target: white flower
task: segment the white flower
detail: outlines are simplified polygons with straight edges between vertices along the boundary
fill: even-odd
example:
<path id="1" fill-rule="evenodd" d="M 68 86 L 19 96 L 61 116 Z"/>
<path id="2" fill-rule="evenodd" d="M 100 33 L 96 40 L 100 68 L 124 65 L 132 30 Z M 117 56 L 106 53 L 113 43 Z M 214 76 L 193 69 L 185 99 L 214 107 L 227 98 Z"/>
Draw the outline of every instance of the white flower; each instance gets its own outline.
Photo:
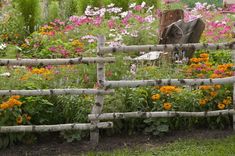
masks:
<path id="1" fill-rule="evenodd" d="M 109 7 L 114 7 L 115 4 L 112 3 L 107 6 L 108 7 L 111 8 Z"/>
<path id="2" fill-rule="evenodd" d="M 144 8 L 146 4 L 147 3 L 143 1 L 141 5 L 142 8 Z"/>
<path id="3" fill-rule="evenodd" d="M 110 29 L 110 32 L 115 32 L 117 30 L 113 29 Z"/>
<path id="4" fill-rule="evenodd" d="M 9 77 L 11 75 L 8 71 L 7 73 L 0 74 L 0 76 Z"/>
<path id="5" fill-rule="evenodd" d="M 123 18 L 127 16 L 128 15 L 128 11 L 120 13 L 121 17 Z"/>
<path id="6" fill-rule="evenodd" d="M 154 8 L 154 4 L 153 6 L 149 7 L 147 11 L 147 13 L 151 13 L 153 8 Z"/>
<path id="7" fill-rule="evenodd" d="M 6 44 L 2 43 L 4 44 L 0 44 L 0 50 L 3 50 L 7 47 Z"/>
<path id="8" fill-rule="evenodd" d="M 110 32 L 109 37 L 116 37 L 116 35 L 111 33 Z"/>
<path id="9" fill-rule="evenodd" d="M 134 8 L 136 5 L 136 3 L 131 3 L 129 6 L 129 8 Z"/>

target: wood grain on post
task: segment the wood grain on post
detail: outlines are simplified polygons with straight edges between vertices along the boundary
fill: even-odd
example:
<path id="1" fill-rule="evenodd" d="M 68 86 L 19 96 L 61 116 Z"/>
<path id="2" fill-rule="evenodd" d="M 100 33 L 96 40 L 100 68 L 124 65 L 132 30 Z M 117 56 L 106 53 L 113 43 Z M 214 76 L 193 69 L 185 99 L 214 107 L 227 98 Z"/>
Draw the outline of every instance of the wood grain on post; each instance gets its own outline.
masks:
<path id="1" fill-rule="evenodd" d="M 105 68 L 104 63 L 97 63 L 97 81 L 99 88 L 100 89 L 104 88 L 105 76 Z M 100 114 L 102 111 L 104 100 L 104 96 L 102 95 L 97 95 L 95 98 L 95 103 L 92 108 L 91 114 Z M 99 141 L 99 129 L 97 128 L 90 132 L 90 140 L 93 145 L 97 145 Z M 101 46 L 102 48 L 105 44 L 105 40 L 104 36 L 99 36 L 98 39 L 98 43 L 97 52 L 98 58 L 103 58 L 103 54 L 99 53 Z M 91 124 L 95 125 L 99 123 L 99 120 L 95 119 L 93 120 L 91 120 Z"/>

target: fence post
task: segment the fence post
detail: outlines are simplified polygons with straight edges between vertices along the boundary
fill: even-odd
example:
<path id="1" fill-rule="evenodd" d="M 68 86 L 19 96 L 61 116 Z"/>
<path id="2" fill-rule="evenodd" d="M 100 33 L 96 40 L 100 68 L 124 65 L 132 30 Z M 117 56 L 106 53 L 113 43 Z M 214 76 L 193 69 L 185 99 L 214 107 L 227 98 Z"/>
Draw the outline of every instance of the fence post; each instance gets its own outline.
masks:
<path id="1" fill-rule="evenodd" d="M 99 89 L 102 89 L 104 85 L 105 79 L 105 68 L 104 63 L 97 63 L 97 82 Z M 92 108 L 91 114 L 100 114 L 102 111 L 104 100 L 104 96 L 102 95 L 96 95 L 95 99 L 95 103 Z M 97 127 L 96 129 L 90 132 L 90 140 L 93 145 L 97 145 L 99 141 L 99 130 Z M 97 52 L 98 58 L 103 58 L 103 54 L 100 54 L 99 51 L 100 47 L 104 46 L 105 44 L 105 40 L 104 36 L 99 36 L 98 39 L 97 48 Z M 100 121 L 96 119 L 91 121 L 92 124 L 97 125 L 97 123 Z"/>

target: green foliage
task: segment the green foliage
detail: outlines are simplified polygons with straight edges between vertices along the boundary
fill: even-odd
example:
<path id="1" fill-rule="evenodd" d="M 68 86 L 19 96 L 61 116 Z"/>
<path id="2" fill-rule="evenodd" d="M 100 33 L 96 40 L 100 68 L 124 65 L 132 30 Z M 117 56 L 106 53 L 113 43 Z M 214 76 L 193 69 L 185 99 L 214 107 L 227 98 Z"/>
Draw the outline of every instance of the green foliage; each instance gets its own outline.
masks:
<path id="1" fill-rule="evenodd" d="M 54 19 L 59 18 L 59 6 L 58 2 L 54 1 L 52 1 L 49 5 L 49 16 L 48 21 L 53 21 Z"/>
<path id="2" fill-rule="evenodd" d="M 215 4 L 217 6 L 222 6 L 223 2 L 223 0 L 196 0 L 198 1 L 190 0 L 181 0 L 181 2 L 182 2 L 190 6 L 190 7 L 194 7 L 196 2 L 206 3 L 211 4 Z"/>
<path id="3" fill-rule="evenodd" d="M 21 13 L 22 17 L 24 21 L 25 26 L 24 28 L 26 32 L 31 33 L 34 31 L 35 31 L 35 27 L 37 26 L 38 16 L 40 14 L 39 11 L 39 0 L 18 0 L 14 2 L 18 3 L 17 4 L 17 8 Z"/>

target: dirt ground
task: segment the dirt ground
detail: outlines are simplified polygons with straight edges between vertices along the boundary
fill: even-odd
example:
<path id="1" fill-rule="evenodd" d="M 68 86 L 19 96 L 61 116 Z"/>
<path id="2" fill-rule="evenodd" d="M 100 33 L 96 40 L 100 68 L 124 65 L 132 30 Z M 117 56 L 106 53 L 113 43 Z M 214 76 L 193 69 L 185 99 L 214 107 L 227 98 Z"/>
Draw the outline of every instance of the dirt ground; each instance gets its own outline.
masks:
<path id="1" fill-rule="evenodd" d="M 53 134 L 51 137 L 43 138 L 39 139 L 38 142 L 32 145 L 21 145 L 13 146 L 0 152 L 0 156 L 52 156 L 57 155 L 64 156 L 79 155 L 82 153 L 90 151 L 110 151 L 116 149 L 121 149 L 123 148 L 140 146 L 144 148 L 145 147 L 155 147 L 160 146 L 164 144 L 173 142 L 178 139 L 206 138 L 223 138 L 231 135 L 235 135 L 235 132 L 231 130 L 195 130 L 191 131 L 176 131 L 162 137 L 154 137 L 141 135 L 131 136 L 119 136 L 105 137 L 101 139 L 99 144 L 96 148 L 92 147 L 89 141 L 82 141 L 70 143 L 64 142 L 63 140 L 56 138 Z"/>

